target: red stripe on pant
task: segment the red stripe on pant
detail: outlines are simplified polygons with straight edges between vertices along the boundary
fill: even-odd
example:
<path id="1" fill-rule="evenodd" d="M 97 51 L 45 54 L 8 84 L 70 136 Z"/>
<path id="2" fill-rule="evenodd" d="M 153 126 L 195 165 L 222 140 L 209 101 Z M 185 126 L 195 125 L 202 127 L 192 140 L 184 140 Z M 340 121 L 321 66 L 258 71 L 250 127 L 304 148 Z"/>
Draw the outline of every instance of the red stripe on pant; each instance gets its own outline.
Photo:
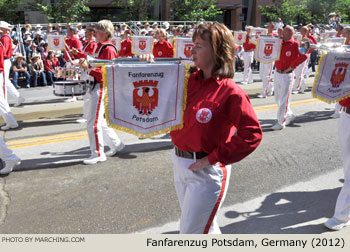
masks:
<path id="1" fill-rule="evenodd" d="M 94 127 L 95 139 L 96 145 L 96 149 L 98 153 L 98 156 L 100 156 L 99 144 L 99 140 L 97 132 L 97 126 L 99 115 L 102 100 L 103 88 L 103 84 L 101 83 L 99 83 L 100 87 L 99 94 L 99 100 L 98 102 L 96 114 Z"/>
<path id="2" fill-rule="evenodd" d="M 226 167 L 222 164 L 220 163 L 219 165 L 223 172 L 223 178 L 222 182 L 221 189 L 219 196 L 215 205 L 212 211 L 208 221 L 205 227 L 203 234 L 208 234 L 212 223 L 215 216 L 219 207 L 224 194 L 225 190 L 227 175 L 227 171 Z"/>
<path id="3" fill-rule="evenodd" d="M 5 70 L 4 68 L 3 75 L 3 86 L 4 98 L 6 101 L 6 91 L 5 76 Z"/>
<path id="4" fill-rule="evenodd" d="M 282 122 L 282 126 L 284 124 L 287 118 L 288 107 L 288 103 L 290 96 L 291 91 L 293 86 L 293 83 L 290 83 L 290 85 L 287 98 L 285 111 L 284 116 L 284 118 Z M 293 81 L 294 77 L 294 71 L 292 74 L 291 81 Z"/>

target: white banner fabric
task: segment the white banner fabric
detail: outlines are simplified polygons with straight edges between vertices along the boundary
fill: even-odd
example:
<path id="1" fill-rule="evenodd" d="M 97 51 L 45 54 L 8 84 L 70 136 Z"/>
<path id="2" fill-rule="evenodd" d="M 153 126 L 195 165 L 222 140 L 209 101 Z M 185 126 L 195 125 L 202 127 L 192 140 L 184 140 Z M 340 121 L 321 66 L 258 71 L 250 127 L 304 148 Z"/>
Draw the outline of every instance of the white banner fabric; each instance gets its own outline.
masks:
<path id="1" fill-rule="evenodd" d="M 280 56 L 282 41 L 283 40 L 277 37 L 260 37 L 258 40 L 257 46 L 256 48 L 255 59 L 263 63 L 270 63 L 276 60 L 279 60 Z"/>
<path id="2" fill-rule="evenodd" d="M 345 44 L 345 37 L 331 37 L 333 38 L 329 38 L 325 39 L 325 42 L 328 43 L 336 43 Z"/>
<path id="3" fill-rule="evenodd" d="M 174 54 L 176 58 L 190 58 L 192 57 L 192 53 L 191 51 L 194 45 L 191 38 L 176 37 L 173 41 L 175 52 Z"/>
<path id="4" fill-rule="evenodd" d="M 121 38 L 119 37 L 114 37 L 112 40 L 112 44 L 115 45 L 118 51 L 119 52 L 121 48 Z"/>
<path id="5" fill-rule="evenodd" d="M 299 33 L 295 33 L 293 36 L 294 40 L 300 43 L 301 41 L 302 35 Z"/>
<path id="6" fill-rule="evenodd" d="M 183 118 L 182 118 L 185 101 L 184 93 L 187 93 L 187 83 L 188 75 L 185 79 L 185 66 L 181 64 L 169 63 L 160 64 L 155 63 L 153 64 L 117 64 L 104 67 L 105 86 L 107 93 L 105 100 L 107 121 L 109 125 L 116 129 L 140 136 L 147 137 L 167 132 L 167 131 L 183 127 Z"/>
<path id="7" fill-rule="evenodd" d="M 246 36 L 247 32 L 243 31 L 235 31 L 234 34 L 234 40 L 236 43 L 241 45 L 242 44 L 246 41 Z"/>
<path id="8" fill-rule="evenodd" d="M 53 51 L 61 50 L 65 49 L 64 35 L 47 35 L 48 45 L 49 50 L 55 50 Z"/>
<path id="9" fill-rule="evenodd" d="M 153 37 L 151 36 L 133 36 L 132 39 L 132 53 L 138 56 L 142 54 L 147 54 L 152 53 L 153 49 Z"/>
<path id="10" fill-rule="evenodd" d="M 343 99 L 350 96 L 350 75 L 349 71 L 350 65 L 350 53 L 344 52 L 331 52 L 322 55 L 316 75 L 312 91 L 313 98 L 314 97 L 329 103 L 333 103 Z"/>
<path id="11" fill-rule="evenodd" d="M 267 29 L 263 28 L 253 28 L 251 37 L 250 39 L 251 43 L 256 44 L 257 44 L 257 40 L 260 38 L 260 35 L 267 35 Z"/>

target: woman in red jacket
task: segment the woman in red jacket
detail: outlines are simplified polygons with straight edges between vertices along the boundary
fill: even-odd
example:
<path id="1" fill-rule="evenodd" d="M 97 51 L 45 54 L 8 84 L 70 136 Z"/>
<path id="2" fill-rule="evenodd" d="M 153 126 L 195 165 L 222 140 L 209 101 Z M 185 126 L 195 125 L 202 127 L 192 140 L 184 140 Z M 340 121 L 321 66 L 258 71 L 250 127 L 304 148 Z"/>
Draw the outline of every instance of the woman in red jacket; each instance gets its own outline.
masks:
<path id="1" fill-rule="evenodd" d="M 87 70 L 88 69 L 88 74 L 94 78 L 94 84 L 89 92 L 90 97 L 90 101 L 88 102 L 86 114 L 87 120 L 87 130 L 90 144 L 91 156 L 83 161 L 83 163 L 88 165 L 106 161 L 106 156 L 112 156 L 124 148 L 124 145 L 119 138 L 113 129 L 107 126 L 106 120 L 104 116 L 105 109 L 103 99 L 104 95 L 103 80 L 103 75 L 101 67 L 96 67 L 89 70 L 86 59 L 81 59 L 80 63 L 83 68 Z M 93 55 L 94 58 L 99 59 L 111 60 L 118 57 L 117 50 L 111 41 L 114 34 L 114 27 L 110 20 L 101 20 L 95 25 L 96 33 L 97 47 Z M 104 140 L 110 148 L 109 152 L 104 153 Z"/>
<path id="2" fill-rule="evenodd" d="M 158 41 L 154 42 L 153 53 L 154 57 L 157 58 L 173 58 L 174 56 L 174 52 L 173 47 L 167 40 L 167 35 L 166 31 L 162 28 L 158 28 L 155 35 Z"/>

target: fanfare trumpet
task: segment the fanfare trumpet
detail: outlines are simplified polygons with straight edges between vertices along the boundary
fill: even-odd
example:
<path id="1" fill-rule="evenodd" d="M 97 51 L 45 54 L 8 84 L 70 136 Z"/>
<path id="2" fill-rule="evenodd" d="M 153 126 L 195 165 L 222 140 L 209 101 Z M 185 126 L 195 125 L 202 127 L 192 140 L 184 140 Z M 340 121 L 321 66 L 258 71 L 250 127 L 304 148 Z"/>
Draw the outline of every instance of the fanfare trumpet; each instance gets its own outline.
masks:
<path id="1" fill-rule="evenodd" d="M 327 51 L 335 51 L 346 52 L 350 52 L 350 45 L 345 45 L 341 43 L 335 42 L 329 42 L 327 43 L 311 44 L 310 47 L 313 48 L 322 50 Z"/>
<path id="2" fill-rule="evenodd" d="M 108 64 L 127 63 L 152 63 L 150 62 L 144 61 L 140 61 L 139 58 L 128 58 L 124 57 L 120 58 L 116 58 L 111 60 L 103 60 L 94 58 L 88 55 L 86 60 L 89 65 L 93 67 L 102 66 Z M 157 62 L 173 62 L 186 61 L 190 61 L 193 59 L 185 58 L 154 58 L 153 60 Z"/>

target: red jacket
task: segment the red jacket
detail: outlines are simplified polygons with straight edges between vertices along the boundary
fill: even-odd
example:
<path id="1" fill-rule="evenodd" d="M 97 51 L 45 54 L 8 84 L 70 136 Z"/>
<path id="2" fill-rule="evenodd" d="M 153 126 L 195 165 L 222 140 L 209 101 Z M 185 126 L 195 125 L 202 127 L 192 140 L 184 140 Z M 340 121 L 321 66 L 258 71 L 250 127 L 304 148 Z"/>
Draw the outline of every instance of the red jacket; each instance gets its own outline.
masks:
<path id="1" fill-rule="evenodd" d="M 349 109 L 350 105 L 350 98 L 348 98 L 341 100 L 339 103 L 340 105 L 344 107 L 348 107 Z"/>
<path id="2" fill-rule="evenodd" d="M 131 52 L 132 41 L 128 38 L 127 39 L 121 42 L 121 48 L 119 53 L 120 55 L 120 57 L 131 57 L 133 54 Z"/>
<path id="3" fill-rule="evenodd" d="M 290 67 L 294 69 L 300 64 L 306 60 L 307 56 L 299 52 L 299 43 L 293 39 L 291 39 L 287 41 L 282 41 L 282 46 L 279 60 L 275 62 L 275 68 L 282 71 Z"/>
<path id="4" fill-rule="evenodd" d="M 80 39 L 74 36 L 73 38 L 67 38 L 65 41 L 68 47 L 68 48 L 66 47 L 67 51 L 68 50 L 72 48 L 77 48 L 80 53 L 82 49 L 82 44 L 80 40 L 78 40 Z M 67 62 L 69 59 L 66 52 L 65 53 L 64 57 Z M 73 60 L 74 59 L 76 58 L 71 52 L 70 55 Z"/>
<path id="5" fill-rule="evenodd" d="M 103 48 L 99 55 L 98 55 L 94 58 L 100 59 L 111 60 L 118 57 L 118 53 L 117 52 L 113 46 L 106 46 L 108 47 Z M 103 83 L 103 75 L 101 67 L 95 67 L 90 71 L 90 75 L 94 77 L 97 82 L 102 83 Z M 102 43 L 98 43 L 95 53 L 97 53 L 99 52 L 102 45 L 107 44 L 112 44 L 112 42 L 108 40 Z"/>
<path id="6" fill-rule="evenodd" d="M 4 70 L 4 49 L 1 43 L 0 46 L 0 72 L 3 72 Z M 0 84 L 1 86 L 1 82 Z"/>
<path id="7" fill-rule="evenodd" d="M 174 52 L 173 47 L 168 41 L 164 40 L 160 42 L 158 41 L 154 42 L 153 50 L 153 54 L 155 58 L 173 58 L 174 56 Z"/>
<path id="8" fill-rule="evenodd" d="M 4 47 L 4 51 L 3 53 L 4 55 L 4 59 L 8 59 L 12 57 L 12 41 L 8 33 L 3 33 L 0 40 Z"/>
<path id="9" fill-rule="evenodd" d="M 86 58 L 88 53 L 91 57 L 95 51 L 97 47 L 97 42 L 94 40 L 89 40 L 91 41 L 86 41 L 83 43 L 82 52 L 78 52 L 75 56 L 77 58 Z"/>
<path id="10" fill-rule="evenodd" d="M 249 42 L 250 40 L 249 36 L 247 34 L 246 39 L 246 40 L 243 44 L 244 51 L 250 51 L 255 49 L 256 47 L 256 45 L 252 43 Z"/>
<path id="11" fill-rule="evenodd" d="M 211 164 L 219 162 L 223 164 L 231 164 L 239 161 L 255 150 L 261 141 L 263 133 L 247 94 L 230 78 L 222 79 L 218 80 L 213 77 L 203 80 L 203 72 L 199 71 L 192 74 L 189 79 L 188 84 L 187 102 L 184 114 L 184 124 L 183 128 L 179 130 L 175 130 L 170 133 L 172 141 L 181 151 L 204 152 L 208 153 L 208 159 Z M 203 118 L 202 116 L 203 110 L 205 113 Z"/>
<path id="12" fill-rule="evenodd" d="M 44 67 L 47 72 L 49 71 L 53 71 L 55 67 L 58 67 L 59 66 L 59 62 L 57 58 L 55 57 L 54 56 L 51 63 L 51 60 L 48 58 L 46 58 L 44 62 Z"/>

